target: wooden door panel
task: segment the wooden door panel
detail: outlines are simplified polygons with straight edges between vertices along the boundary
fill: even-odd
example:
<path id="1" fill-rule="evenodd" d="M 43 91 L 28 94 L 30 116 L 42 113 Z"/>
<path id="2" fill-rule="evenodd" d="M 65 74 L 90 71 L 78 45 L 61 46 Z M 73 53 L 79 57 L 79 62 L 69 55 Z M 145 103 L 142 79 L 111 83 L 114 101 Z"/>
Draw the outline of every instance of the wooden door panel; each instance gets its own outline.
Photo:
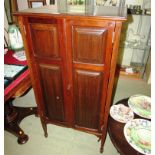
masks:
<path id="1" fill-rule="evenodd" d="M 64 121 L 64 111 L 63 94 L 63 90 L 62 79 L 61 70 L 59 66 L 54 66 L 42 65 L 42 64 L 38 67 L 40 67 L 41 81 L 43 93 L 44 99 L 44 101 L 46 112 L 47 117 L 49 117 L 49 119 L 59 121 Z"/>
<path id="2" fill-rule="evenodd" d="M 78 62 L 89 63 L 102 64 L 104 63 L 105 55 L 106 44 L 107 36 L 107 30 L 103 28 L 87 27 L 73 26 L 72 30 L 73 36 L 73 60 Z"/>
<path id="3" fill-rule="evenodd" d="M 106 103 L 108 81 L 110 73 L 110 66 L 112 51 L 112 42 L 115 23 L 107 20 L 101 22 L 100 20 L 91 22 L 88 20 L 70 20 L 68 24 L 68 28 L 67 33 L 70 38 L 67 45 L 69 50 L 71 48 L 67 54 L 70 59 L 72 59 L 72 64 L 70 64 L 73 69 L 73 98 L 75 109 L 75 126 L 84 130 L 90 131 L 101 132 L 101 128 L 104 123 L 104 111 Z"/>
<path id="4" fill-rule="evenodd" d="M 34 55 L 37 57 L 46 58 L 50 59 L 51 58 L 60 58 L 59 45 L 58 40 L 57 25 L 55 24 L 46 24 L 32 23 L 34 24 L 30 24 L 31 34 L 33 46 L 34 51 Z"/>
<path id="5" fill-rule="evenodd" d="M 99 128 L 99 124 L 100 106 L 101 93 L 102 85 L 102 72 L 89 71 L 85 70 L 75 70 L 74 75 L 74 97 L 75 115 L 75 125 L 82 127 L 84 127 L 93 129 L 97 129 Z"/>

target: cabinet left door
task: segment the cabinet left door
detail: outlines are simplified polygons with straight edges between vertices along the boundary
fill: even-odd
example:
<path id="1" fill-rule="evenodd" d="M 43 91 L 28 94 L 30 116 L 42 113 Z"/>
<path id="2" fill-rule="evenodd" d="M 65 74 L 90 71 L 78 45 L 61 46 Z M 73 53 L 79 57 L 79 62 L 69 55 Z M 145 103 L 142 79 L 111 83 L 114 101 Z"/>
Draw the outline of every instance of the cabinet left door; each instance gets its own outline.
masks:
<path id="1" fill-rule="evenodd" d="M 36 19 L 30 18 L 29 21 L 28 27 L 30 35 L 30 39 L 29 43 L 32 49 L 32 56 L 34 60 L 34 65 L 36 65 L 36 71 L 38 74 L 39 81 L 40 82 L 36 84 L 40 87 L 44 110 L 44 114 L 47 119 L 51 121 L 59 122 L 63 122 L 65 121 L 64 100 L 64 95 L 63 91 L 64 87 L 64 82 L 62 77 L 64 72 L 64 67 L 62 61 L 63 61 L 63 57 L 60 45 L 61 41 L 60 38 L 59 31 L 59 27 L 60 27 L 57 20 L 51 20 L 51 23 L 48 23 L 46 19 Z"/>

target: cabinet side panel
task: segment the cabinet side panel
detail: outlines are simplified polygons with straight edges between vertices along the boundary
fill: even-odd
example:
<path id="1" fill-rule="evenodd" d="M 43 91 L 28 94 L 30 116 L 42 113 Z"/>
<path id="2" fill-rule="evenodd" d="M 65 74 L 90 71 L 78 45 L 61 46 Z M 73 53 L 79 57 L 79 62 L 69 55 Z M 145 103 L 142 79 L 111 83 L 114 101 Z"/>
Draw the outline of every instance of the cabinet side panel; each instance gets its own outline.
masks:
<path id="1" fill-rule="evenodd" d="M 44 105 L 46 110 L 46 114 L 49 119 L 59 121 L 64 121 L 64 110 L 63 97 L 62 79 L 61 70 L 59 66 L 53 66 L 43 65 L 38 66 L 40 67 L 41 78 L 42 88 L 44 99 Z"/>
<path id="2" fill-rule="evenodd" d="M 94 129 L 98 129 L 99 125 L 99 121 L 98 123 L 100 112 L 100 101 L 101 95 L 102 77 L 102 73 L 100 72 L 89 71 L 81 70 L 75 70 L 74 75 L 74 96 L 75 114 L 75 125 L 88 128 Z"/>

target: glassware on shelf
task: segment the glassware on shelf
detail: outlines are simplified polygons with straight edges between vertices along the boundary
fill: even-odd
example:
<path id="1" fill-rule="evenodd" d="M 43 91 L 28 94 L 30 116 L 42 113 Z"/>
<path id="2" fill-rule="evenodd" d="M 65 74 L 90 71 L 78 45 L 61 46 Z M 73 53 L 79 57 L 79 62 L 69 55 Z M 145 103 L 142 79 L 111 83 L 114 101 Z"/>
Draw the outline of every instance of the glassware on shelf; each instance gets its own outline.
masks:
<path id="1" fill-rule="evenodd" d="M 57 0 L 57 4 L 58 12 L 61 13 L 66 13 L 68 10 L 67 0 Z"/>
<path id="2" fill-rule="evenodd" d="M 69 0 L 67 1 L 68 11 L 69 13 L 73 12 L 74 13 L 84 13 L 85 11 L 85 0 Z"/>
<path id="3" fill-rule="evenodd" d="M 119 7 L 117 6 L 124 7 L 125 5 L 125 0 L 96 0 L 96 5 L 99 6 L 116 6 Z"/>
<path id="4" fill-rule="evenodd" d="M 85 0 L 85 13 L 88 14 L 94 12 L 95 5 L 94 0 Z"/>
<path id="5" fill-rule="evenodd" d="M 128 33 L 127 34 L 127 38 L 125 42 L 125 47 L 134 48 L 140 49 L 144 49 L 146 45 L 146 43 L 144 43 L 143 44 L 142 39 L 145 39 L 145 35 L 141 35 L 137 33 L 136 32 L 135 34 L 133 29 L 129 29 Z"/>
<path id="6" fill-rule="evenodd" d="M 145 44 L 147 43 L 145 42 L 140 42 L 140 44 L 131 43 L 125 42 L 125 43 L 120 46 L 120 47 L 127 48 L 135 49 L 144 50 L 149 50 L 150 48 L 150 46 Z"/>
<path id="7" fill-rule="evenodd" d="M 139 15 L 142 14 L 143 10 L 141 9 L 141 5 L 129 5 L 128 8 L 128 14 L 135 14 Z"/>

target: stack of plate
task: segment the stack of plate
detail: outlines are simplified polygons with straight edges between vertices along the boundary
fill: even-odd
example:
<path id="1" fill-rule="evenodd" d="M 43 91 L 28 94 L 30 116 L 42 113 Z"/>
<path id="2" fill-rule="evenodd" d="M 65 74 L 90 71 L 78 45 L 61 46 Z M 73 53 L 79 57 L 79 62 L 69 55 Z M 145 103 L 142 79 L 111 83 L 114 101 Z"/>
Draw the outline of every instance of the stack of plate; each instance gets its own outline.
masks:
<path id="1" fill-rule="evenodd" d="M 128 103 L 129 107 L 124 106 L 123 104 L 113 105 L 110 110 L 110 113 L 111 117 L 118 121 L 122 123 L 126 123 L 124 127 L 124 134 L 127 141 L 135 150 L 146 155 L 150 155 L 151 153 L 151 123 L 149 120 L 145 120 L 148 119 L 151 119 L 151 98 L 147 96 L 141 95 L 134 95 L 129 98 Z M 138 119 L 134 119 L 134 113 L 144 118 L 146 118 L 146 119 Z"/>

